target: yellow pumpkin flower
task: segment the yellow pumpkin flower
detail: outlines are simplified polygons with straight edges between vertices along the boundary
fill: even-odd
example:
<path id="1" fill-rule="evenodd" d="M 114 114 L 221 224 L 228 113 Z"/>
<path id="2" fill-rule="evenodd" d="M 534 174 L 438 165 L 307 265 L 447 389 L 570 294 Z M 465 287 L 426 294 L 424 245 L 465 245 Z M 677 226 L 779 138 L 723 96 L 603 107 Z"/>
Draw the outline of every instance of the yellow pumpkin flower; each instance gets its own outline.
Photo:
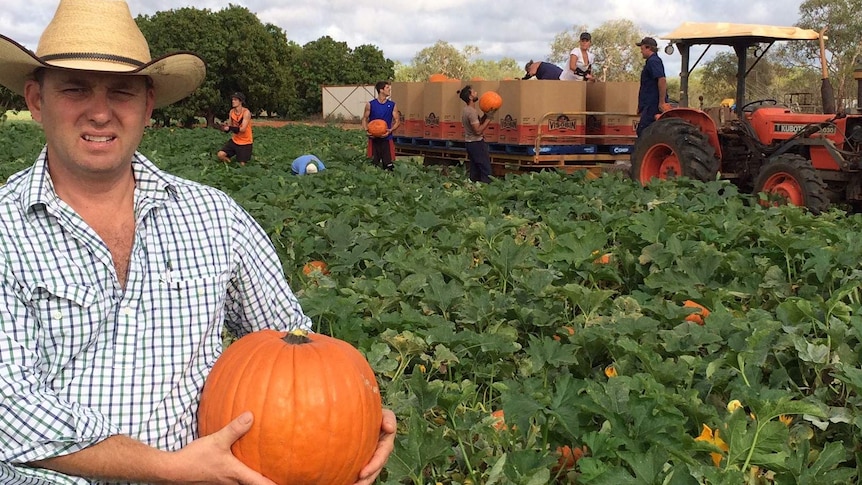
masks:
<path id="1" fill-rule="evenodd" d="M 735 399 L 730 401 L 727 405 L 727 410 L 731 413 L 735 412 L 738 409 L 744 408 L 742 404 L 739 400 Z"/>
<path id="2" fill-rule="evenodd" d="M 778 418 L 781 423 L 788 427 L 792 424 L 793 420 L 793 419 L 792 415 L 780 415 Z"/>
<path id="3" fill-rule="evenodd" d="M 729 451 L 729 445 L 720 438 L 718 429 L 713 431 L 710 427 L 703 423 L 701 434 L 694 441 L 704 441 L 712 444 L 721 450 L 725 453 Z M 720 466 L 720 463 L 723 458 L 723 454 L 714 452 L 710 454 L 714 464 L 716 467 Z"/>
<path id="4" fill-rule="evenodd" d="M 608 365 L 604 370 L 605 375 L 609 378 L 617 377 L 618 375 L 617 370 L 614 365 Z"/>

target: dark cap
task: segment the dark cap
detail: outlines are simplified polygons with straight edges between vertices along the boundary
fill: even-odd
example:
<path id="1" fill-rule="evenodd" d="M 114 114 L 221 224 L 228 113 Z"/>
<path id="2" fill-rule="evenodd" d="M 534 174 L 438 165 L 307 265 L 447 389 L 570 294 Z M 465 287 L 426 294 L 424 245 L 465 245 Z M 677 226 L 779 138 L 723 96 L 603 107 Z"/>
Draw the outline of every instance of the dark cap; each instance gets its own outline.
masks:
<path id="1" fill-rule="evenodd" d="M 579 38 L 580 40 L 584 40 L 591 41 L 591 34 L 587 32 L 582 32 L 584 33 L 581 33 Z"/>
<path id="2" fill-rule="evenodd" d="M 636 43 L 636 46 L 640 46 L 645 45 L 651 47 L 655 49 L 658 47 L 657 42 L 654 38 L 650 37 L 644 37 L 640 42 Z"/>
<path id="3" fill-rule="evenodd" d="M 534 76 L 529 73 L 530 68 L 534 62 L 532 59 L 525 64 L 525 75 L 520 79 L 524 80 L 529 79 L 533 77 Z"/>
<path id="4" fill-rule="evenodd" d="M 236 92 L 231 95 L 231 98 L 235 98 L 239 100 L 243 105 L 246 103 L 246 99 L 244 94 L 240 92 Z"/>

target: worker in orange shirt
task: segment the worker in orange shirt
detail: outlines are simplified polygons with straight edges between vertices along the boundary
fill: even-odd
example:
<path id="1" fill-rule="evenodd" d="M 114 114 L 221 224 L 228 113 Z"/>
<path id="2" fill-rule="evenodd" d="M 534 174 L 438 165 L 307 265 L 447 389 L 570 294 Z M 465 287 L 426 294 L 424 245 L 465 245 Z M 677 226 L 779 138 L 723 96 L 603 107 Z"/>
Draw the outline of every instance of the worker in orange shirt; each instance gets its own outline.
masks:
<path id="1" fill-rule="evenodd" d="M 253 148 L 253 136 L 250 110 L 245 107 L 246 98 L 244 94 L 240 92 L 236 92 L 231 97 L 231 104 L 232 108 L 229 113 L 229 122 L 221 127 L 224 132 L 231 132 L 231 137 L 217 154 L 218 158 L 225 163 L 229 163 L 234 156 L 242 167 L 251 159 Z"/>

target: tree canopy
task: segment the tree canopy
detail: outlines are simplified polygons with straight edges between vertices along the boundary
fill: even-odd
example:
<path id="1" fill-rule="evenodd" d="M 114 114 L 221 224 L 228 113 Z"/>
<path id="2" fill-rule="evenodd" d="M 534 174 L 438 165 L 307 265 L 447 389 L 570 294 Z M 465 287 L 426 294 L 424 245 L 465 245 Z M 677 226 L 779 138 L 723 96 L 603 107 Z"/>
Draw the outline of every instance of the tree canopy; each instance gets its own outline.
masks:
<path id="1" fill-rule="evenodd" d="M 508 79 L 522 77 L 524 68 L 517 60 L 508 57 L 498 60 L 483 59 L 478 47 L 470 45 L 460 49 L 442 40 L 417 52 L 409 64 L 398 63 L 386 58 L 378 47 L 366 44 L 353 48 L 327 35 L 301 46 L 290 40 L 282 28 L 261 22 L 256 15 L 245 7 L 231 5 L 219 11 L 189 7 L 140 16 L 136 20 L 149 43 L 154 58 L 179 49 L 197 52 L 207 63 L 207 76 L 201 88 L 184 101 L 158 111 L 154 115 L 160 122 L 187 121 L 203 115 L 209 124 L 227 113 L 231 92 L 245 92 L 252 113 L 275 115 L 287 118 L 312 116 L 321 113 L 321 86 L 371 84 L 380 80 L 421 81 L 438 72 L 457 79 Z M 857 84 L 852 74 L 862 63 L 862 19 L 862 0 L 804 0 L 799 8 L 799 27 L 819 30 L 828 26 L 826 46 L 828 70 L 839 108 L 855 108 Z M 643 60 L 635 43 L 649 33 L 643 31 L 630 19 L 615 19 L 591 29 L 585 25 L 576 25 L 555 35 L 549 46 L 548 61 L 564 65 L 581 32 L 590 31 L 593 40 L 594 73 L 600 81 L 638 81 Z M 794 42 L 773 48 L 749 76 L 747 99 L 772 98 L 780 100 L 788 93 L 819 91 L 819 46 L 817 42 Z M 697 100 L 702 96 L 704 106 L 712 106 L 735 94 L 735 55 L 720 51 L 696 68 L 690 78 L 690 99 Z M 0 86 L 0 111 L 27 109 L 23 99 Z M 679 87 L 677 74 L 668 72 L 669 92 L 673 98 Z"/>
<path id="2" fill-rule="evenodd" d="M 177 50 L 177 46 L 198 53 L 207 64 L 207 77 L 202 87 L 187 99 L 157 112 L 157 119 L 185 120 L 197 116 L 205 116 L 209 125 L 217 117 L 223 118 L 228 110 L 230 94 L 239 90 L 246 95 L 248 108 L 254 113 L 278 114 L 283 117 L 305 116 L 321 112 L 321 86 L 327 84 L 369 84 L 381 79 L 390 79 L 394 76 L 393 62 L 384 58 L 382 51 L 368 44 L 352 50 L 344 43 L 325 37 L 301 47 L 288 39 L 284 31 L 275 25 L 261 23 L 255 14 L 244 7 L 232 5 L 217 12 L 189 7 L 138 17 L 137 22 L 150 44 L 152 55 L 156 56 Z"/>

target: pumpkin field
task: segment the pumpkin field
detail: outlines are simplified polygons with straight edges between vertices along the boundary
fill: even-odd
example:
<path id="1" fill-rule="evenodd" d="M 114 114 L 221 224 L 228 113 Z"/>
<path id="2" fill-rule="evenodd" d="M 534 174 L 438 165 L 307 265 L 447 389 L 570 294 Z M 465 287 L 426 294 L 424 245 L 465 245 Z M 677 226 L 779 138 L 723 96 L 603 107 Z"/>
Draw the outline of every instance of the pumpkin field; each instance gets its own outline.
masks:
<path id="1" fill-rule="evenodd" d="M 347 341 L 363 352 L 377 376 L 385 405 L 399 417 L 396 447 L 379 482 L 386 485 L 597 484 L 683 485 L 706 484 L 852 484 L 862 482 L 862 326 L 862 216 L 834 209 L 817 217 L 791 206 L 765 207 L 727 182 L 660 181 L 644 188 L 617 172 L 595 179 L 553 172 L 511 175 L 480 186 L 468 181 L 462 168 L 423 167 L 421 160 L 398 158 L 394 172 L 380 171 L 365 160 L 365 134 L 360 130 L 295 125 L 278 128 L 255 126 L 255 156 L 247 166 L 223 165 L 214 158 L 226 135 L 207 129 L 148 129 L 140 150 L 165 171 L 220 188 L 232 196 L 256 218 L 272 238 L 292 287 L 317 331 Z M 0 181 L 32 163 L 44 140 L 40 129 L 30 122 L 0 123 Z M 307 152 L 319 156 L 327 169 L 315 175 L 292 176 L 292 159 Z"/>

